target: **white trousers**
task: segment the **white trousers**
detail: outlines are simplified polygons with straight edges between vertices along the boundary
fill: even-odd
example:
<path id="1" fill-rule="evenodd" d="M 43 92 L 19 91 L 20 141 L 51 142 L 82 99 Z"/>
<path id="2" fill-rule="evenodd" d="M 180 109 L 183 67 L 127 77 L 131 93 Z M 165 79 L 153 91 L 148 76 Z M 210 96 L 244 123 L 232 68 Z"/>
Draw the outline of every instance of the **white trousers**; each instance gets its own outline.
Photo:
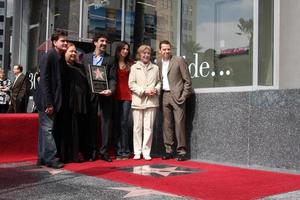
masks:
<path id="1" fill-rule="evenodd" d="M 153 126 L 155 118 L 156 110 L 158 108 L 149 108 L 145 109 L 134 109 L 132 110 L 133 114 L 133 124 L 134 122 L 133 129 L 133 133 L 134 153 L 135 155 L 139 155 L 143 154 L 145 156 L 150 156 L 152 142 L 153 136 Z"/>

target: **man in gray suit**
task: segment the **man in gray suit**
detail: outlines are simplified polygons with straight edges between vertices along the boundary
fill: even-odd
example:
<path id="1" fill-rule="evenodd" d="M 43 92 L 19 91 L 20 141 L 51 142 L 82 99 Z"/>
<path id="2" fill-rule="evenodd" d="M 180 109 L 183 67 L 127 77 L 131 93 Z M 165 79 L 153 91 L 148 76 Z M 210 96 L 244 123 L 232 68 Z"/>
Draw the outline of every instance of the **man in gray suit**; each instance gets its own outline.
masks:
<path id="1" fill-rule="evenodd" d="M 15 79 L 12 85 L 11 90 L 11 103 L 8 110 L 9 113 L 26 113 L 27 101 L 27 90 L 26 92 L 27 87 L 26 84 L 27 84 L 26 80 L 26 76 L 21 72 L 23 72 L 23 68 L 21 65 L 17 64 L 13 66 L 13 72 L 15 76 Z"/>
<path id="2" fill-rule="evenodd" d="M 186 143 L 185 118 L 185 103 L 187 98 L 191 93 L 192 88 L 191 84 L 191 80 L 187 65 L 184 59 L 176 56 L 172 56 L 171 51 L 171 43 L 165 40 L 160 42 L 159 47 L 159 52 L 162 58 L 158 60 L 158 65 L 160 68 L 160 72 L 162 83 L 162 100 L 163 122 L 163 132 L 164 144 L 166 152 L 162 159 L 170 159 L 174 157 L 173 150 L 174 139 L 173 132 L 175 131 L 177 142 L 177 161 L 183 161 L 187 159 L 186 153 L 187 153 Z"/>

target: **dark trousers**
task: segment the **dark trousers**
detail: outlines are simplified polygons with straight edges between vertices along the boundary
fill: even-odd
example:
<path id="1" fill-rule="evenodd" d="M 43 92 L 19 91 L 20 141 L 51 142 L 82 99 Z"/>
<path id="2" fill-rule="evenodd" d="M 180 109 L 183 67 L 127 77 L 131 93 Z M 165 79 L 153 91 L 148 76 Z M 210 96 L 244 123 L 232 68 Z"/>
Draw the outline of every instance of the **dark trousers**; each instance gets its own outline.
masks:
<path id="1" fill-rule="evenodd" d="M 65 109 L 57 113 L 54 124 L 54 131 L 55 141 L 57 145 L 57 155 L 61 160 L 61 161 L 65 163 L 74 162 L 79 162 L 82 153 L 86 158 L 89 158 L 85 145 L 87 144 L 84 134 L 86 131 L 86 118 L 85 114 L 73 113 L 71 110 Z"/>
<path id="2" fill-rule="evenodd" d="M 132 134 L 131 136 L 132 130 L 131 105 L 131 101 L 117 100 L 114 103 L 113 124 L 114 140 L 114 144 L 116 151 L 117 155 L 122 156 L 127 156 L 130 152 L 130 147 L 129 147 L 132 142 Z"/>
<path id="3" fill-rule="evenodd" d="M 0 113 L 7 113 L 9 105 L 8 103 L 6 104 L 0 104 Z"/>
<path id="4" fill-rule="evenodd" d="M 24 98 L 15 99 L 11 98 L 11 106 L 10 104 L 7 112 L 10 113 L 26 113 L 27 105 L 28 101 L 27 103 L 26 97 L 22 97 Z"/>
<path id="5" fill-rule="evenodd" d="M 89 108 L 88 116 L 89 122 L 88 141 L 90 152 L 91 153 L 94 151 L 98 151 L 101 155 L 108 154 L 108 150 L 110 145 L 109 141 L 110 137 L 111 130 L 110 126 L 112 114 L 112 100 L 109 98 L 104 98 L 102 99 L 100 98 L 95 101 L 90 103 Z M 99 144 L 99 140 L 101 140 L 101 144 Z M 98 150 L 98 146 L 100 146 L 100 149 Z"/>

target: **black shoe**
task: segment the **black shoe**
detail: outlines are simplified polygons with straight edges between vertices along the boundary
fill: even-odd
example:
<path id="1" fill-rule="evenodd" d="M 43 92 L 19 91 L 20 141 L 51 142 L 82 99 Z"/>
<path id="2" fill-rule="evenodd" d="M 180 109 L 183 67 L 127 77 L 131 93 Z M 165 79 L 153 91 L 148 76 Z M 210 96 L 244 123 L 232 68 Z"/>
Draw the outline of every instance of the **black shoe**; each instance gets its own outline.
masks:
<path id="1" fill-rule="evenodd" d="M 46 164 L 47 167 L 57 169 L 65 167 L 64 166 L 64 164 L 57 160 L 53 160 L 55 161 L 52 161 Z"/>
<path id="2" fill-rule="evenodd" d="M 85 161 L 83 155 L 80 153 L 78 153 L 76 161 L 77 163 L 81 163 Z"/>
<path id="3" fill-rule="evenodd" d="M 112 160 L 109 156 L 108 154 L 102 154 L 101 157 L 101 159 L 108 162 L 112 162 Z"/>
<path id="4" fill-rule="evenodd" d="M 39 167 L 43 166 L 44 164 L 45 166 L 45 162 L 42 160 L 37 160 L 36 165 Z"/>
<path id="5" fill-rule="evenodd" d="M 94 149 L 91 153 L 90 159 L 88 160 L 92 161 L 96 161 L 97 159 L 97 151 L 95 150 Z"/>
<path id="6" fill-rule="evenodd" d="M 166 160 L 174 158 L 172 157 L 174 156 L 170 153 L 166 153 L 166 154 L 162 156 L 162 160 Z"/>
<path id="7" fill-rule="evenodd" d="M 187 156 L 183 154 L 182 155 L 178 155 L 177 159 L 175 160 L 180 161 L 184 161 L 188 160 Z"/>

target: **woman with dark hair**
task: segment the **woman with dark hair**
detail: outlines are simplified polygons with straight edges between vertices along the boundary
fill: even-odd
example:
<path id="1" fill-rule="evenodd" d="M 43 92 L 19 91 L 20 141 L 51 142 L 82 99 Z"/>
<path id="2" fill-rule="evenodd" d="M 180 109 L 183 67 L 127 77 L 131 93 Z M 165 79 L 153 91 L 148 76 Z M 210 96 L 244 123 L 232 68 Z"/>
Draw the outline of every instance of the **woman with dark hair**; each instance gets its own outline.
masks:
<path id="1" fill-rule="evenodd" d="M 80 162 L 84 161 L 85 146 L 85 141 L 84 134 L 86 126 L 87 100 L 88 83 L 83 65 L 78 63 L 78 57 L 76 48 L 73 43 L 68 43 L 64 58 L 62 61 L 62 83 L 63 101 L 61 110 L 58 114 L 57 120 L 57 124 L 58 134 L 60 134 L 60 141 L 59 156 L 64 163 L 73 162 Z"/>
<path id="2" fill-rule="evenodd" d="M 130 122 L 131 106 L 131 92 L 128 86 L 128 80 L 131 64 L 132 66 L 133 62 L 130 58 L 130 46 L 126 41 L 121 41 L 118 45 L 116 49 L 113 64 L 116 69 L 117 73 L 117 81 L 115 97 L 114 116 L 114 126 L 115 144 L 117 159 L 127 159 L 130 155 L 130 147 L 129 147 L 132 142 L 129 140 L 131 139 L 130 134 L 131 133 L 130 128 L 132 127 Z"/>

